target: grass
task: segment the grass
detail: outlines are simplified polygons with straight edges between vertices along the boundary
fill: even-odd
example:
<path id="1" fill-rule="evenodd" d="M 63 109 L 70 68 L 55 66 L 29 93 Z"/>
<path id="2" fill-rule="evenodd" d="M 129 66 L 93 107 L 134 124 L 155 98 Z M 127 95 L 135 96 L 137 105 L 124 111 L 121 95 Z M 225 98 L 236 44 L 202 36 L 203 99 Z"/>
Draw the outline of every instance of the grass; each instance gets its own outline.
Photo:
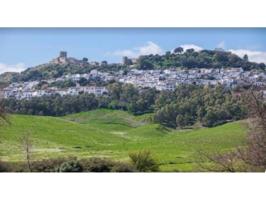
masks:
<path id="1" fill-rule="evenodd" d="M 37 160 L 40 159 L 64 156 L 75 156 L 79 158 L 83 158 L 95 156 L 100 157 L 108 157 L 118 160 L 129 160 L 128 153 L 145 149 L 150 150 L 153 154 L 159 164 L 162 171 L 197 171 L 197 151 L 202 150 L 212 152 L 228 151 L 245 144 L 246 129 L 242 122 L 235 122 L 226 124 L 212 128 L 202 128 L 190 130 L 178 130 L 168 129 L 156 124 L 148 122 L 151 115 L 135 116 L 123 111 L 117 111 L 102 109 L 86 112 L 60 117 L 51 117 L 20 115 L 10 115 L 9 119 L 12 124 L 1 127 L 0 132 L 0 160 L 14 162 L 24 160 L 24 155 L 21 143 L 21 137 L 28 132 L 31 136 L 33 145 L 33 159 Z"/>

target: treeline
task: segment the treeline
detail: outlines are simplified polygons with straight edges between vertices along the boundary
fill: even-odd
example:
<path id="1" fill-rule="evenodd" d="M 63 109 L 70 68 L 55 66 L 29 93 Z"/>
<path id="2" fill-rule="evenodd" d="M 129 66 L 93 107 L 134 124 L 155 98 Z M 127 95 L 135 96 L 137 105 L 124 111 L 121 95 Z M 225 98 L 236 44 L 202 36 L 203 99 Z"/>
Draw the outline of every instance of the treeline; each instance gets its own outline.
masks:
<path id="1" fill-rule="evenodd" d="M 154 120 L 162 125 L 173 128 L 181 128 L 199 123 L 209 127 L 224 123 L 228 121 L 243 119 L 246 115 L 246 110 L 242 103 L 241 98 L 233 95 L 231 91 L 227 90 L 221 86 L 213 87 L 207 87 L 191 85 L 184 85 L 177 87 L 175 91 L 162 91 L 160 92 L 153 88 L 147 88 L 139 89 L 130 84 L 112 83 L 107 86 L 109 93 L 105 95 L 97 97 L 92 94 L 81 94 L 77 96 L 65 96 L 61 97 L 60 95 L 46 96 L 35 98 L 28 100 L 17 100 L 13 98 L 7 99 L 3 103 L 6 110 L 11 113 L 16 113 L 38 115 L 60 116 L 68 114 L 100 108 L 105 108 L 128 111 L 136 115 L 147 113 L 154 113 Z"/>
<path id="2" fill-rule="evenodd" d="M 76 87 L 78 83 L 81 86 L 106 86 L 111 83 L 112 83 L 116 82 L 112 80 L 108 81 L 104 81 L 102 80 L 98 77 L 88 79 L 81 77 L 78 81 L 74 81 L 70 79 L 64 80 L 60 80 L 50 83 L 44 80 L 40 81 L 35 87 L 35 89 L 45 89 L 48 87 L 56 87 L 62 89 L 66 89 L 72 87 Z"/>
<path id="3" fill-rule="evenodd" d="M 231 121 L 242 119 L 246 117 L 246 110 L 242 103 L 242 99 L 238 96 L 234 96 L 231 91 L 227 90 L 219 85 L 213 88 L 209 87 L 205 87 L 190 85 L 181 86 L 176 88 L 175 92 L 170 92 L 164 91 L 160 93 L 156 100 L 155 107 L 156 105 L 154 120 L 166 126 L 174 128 L 181 128 L 194 125 L 195 123 L 199 123 L 204 126 L 210 127 L 218 125 L 226 122 Z"/>
<path id="4" fill-rule="evenodd" d="M 198 52 L 193 49 L 187 49 L 184 53 L 183 48 L 179 47 L 174 50 L 173 54 L 169 51 L 162 55 L 155 55 L 139 56 L 137 68 L 145 70 L 156 69 L 163 69 L 171 67 L 199 68 L 215 68 L 230 67 L 237 68 L 241 67 L 245 70 L 257 69 L 265 71 L 266 67 L 264 63 L 259 64 L 254 62 L 249 62 L 247 54 L 242 58 L 230 52 L 219 50 L 203 50 Z"/>
<path id="5" fill-rule="evenodd" d="M 81 95 L 73 96 L 67 95 L 65 96 L 55 95 L 39 97 L 35 97 L 29 100 L 24 99 L 20 100 L 13 98 L 5 99 L 3 102 L 7 112 L 11 113 L 26 114 L 35 115 L 56 116 L 60 116 L 68 114 L 75 113 L 83 111 L 87 111 L 98 108 L 99 103 L 95 96 L 91 94 L 79 94 Z"/>
<path id="6" fill-rule="evenodd" d="M 136 88 L 130 84 L 112 83 L 107 86 L 110 94 L 97 97 L 93 94 L 82 93 L 79 95 L 74 96 L 70 95 L 61 96 L 56 94 L 56 95 L 47 96 L 39 97 L 35 97 L 29 100 L 26 99 L 18 100 L 14 98 L 5 99 L 2 103 L 9 113 L 15 113 L 37 115 L 60 116 L 72 113 L 75 113 L 83 111 L 88 111 L 93 109 L 102 108 L 116 109 L 128 111 L 136 115 L 154 111 L 154 105 L 157 93 L 156 89 L 148 88 L 140 90 Z"/>

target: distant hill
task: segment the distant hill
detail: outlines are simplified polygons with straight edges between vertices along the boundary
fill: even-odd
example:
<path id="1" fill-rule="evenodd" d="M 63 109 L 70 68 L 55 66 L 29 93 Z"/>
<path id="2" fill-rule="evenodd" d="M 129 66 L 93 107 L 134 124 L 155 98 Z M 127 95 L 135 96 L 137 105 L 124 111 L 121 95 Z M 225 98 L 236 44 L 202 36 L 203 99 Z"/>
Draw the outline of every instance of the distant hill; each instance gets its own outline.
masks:
<path id="1" fill-rule="evenodd" d="M 189 49 L 184 52 L 182 48 L 178 47 L 172 52 L 168 51 L 163 55 L 151 55 L 141 56 L 136 59 L 131 59 L 124 56 L 123 63 L 109 64 L 105 61 L 99 62 L 88 62 L 86 57 L 82 60 L 78 60 L 74 58 L 69 58 L 64 54 L 59 56 L 48 63 L 29 68 L 20 73 L 13 73 L 7 72 L 0 75 L 0 82 L 29 81 L 56 78 L 68 74 L 82 74 L 87 73 L 94 69 L 101 71 L 113 72 L 120 70 L 126 70 L 134 68 L 145 70 L 175 68 L 185 68 L 189 69 L 198 68 L 239 68 L 241 67 L 245 70 L 249 70 L 256 69 L 265 71 L 266 67 L 264 63 L 260 63 L 250 62 L 247 55 L 242 58 L 230 52 L 224 51 L 220 49 L 216 50 L 203 50 L 198 52 L 193 49 Z"/>

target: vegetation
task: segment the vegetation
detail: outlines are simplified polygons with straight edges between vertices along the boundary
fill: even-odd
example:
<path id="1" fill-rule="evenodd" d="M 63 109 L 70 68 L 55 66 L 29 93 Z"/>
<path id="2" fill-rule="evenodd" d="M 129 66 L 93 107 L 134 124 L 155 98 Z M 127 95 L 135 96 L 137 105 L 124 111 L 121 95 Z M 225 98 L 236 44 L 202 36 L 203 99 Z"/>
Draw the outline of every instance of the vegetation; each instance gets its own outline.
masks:
<path id="1" fill-rule="evenodd" d="M 57 81 L 52 83 L 47 86 L 51 87 L 64 88 L 75 87 L 76 85 L 76 83 L 74 81 L 70 80 L 66 80 L 64 81 Z"/>
<path id="2" fill-rule="evenodd" d="M 250 90 L 250 91 L 246 96 L 246 103 L 249 109 L 250 128 L 247 140 L 248 142 L 247 149 L 240 151 L 241 156 L 240 157 L 244 162 L 250 165 L 260 169 L 265 172 L 266 168 L 266 107 L 265 98 L 262 93 L 258 93 L 252 90 Z"/>
<path id="3" fill-rule="evenodd" d="M 234 121 L 246 118 L 246 109 L 242 104 L 242 100 L 238 97 L 234 97 L 233 92 L 226 89 L 221 86 L 211 87 L 207 87 L 191 85 L 182 85 L 177 87 L 175 91 L 157 91 L 153 88 L 138 89 L 130 84 L 113 83 L 108 85 L 108 89 L 109 93 L 101 97 L 97 97 L 92 94 L 81 94 L 77 96 L 63 96 L 57 95 L 40 97 L 29 100 L 17 100 L 12 98 L 4 100 L 4 105 L 7 111 L 13 113 L 39 115 L 58 116 L 101 108 L 107 108 L 115 110 L 124 110 L 136 115 L 155 112 L 154 121 L 171 128 L 184 128 L 199 123 L 204 126 L 210 127 L 225 123 L 229 121 Z"/>
<path id="4" fill-rule="evenodd" d="M 10 124 L 3 125 L 0 130 L 0 160 L 13 164 L 12 166 L 20 166 L 20 162 L 25 162 L 24 166 L 24 170 L 28 171 L 25 154 L 21 147 L 21 135 L 26 132 L 30 131 L 32 144 L 31 153 L 31 167 L 32 171 L 51 171 L 55 168 L 59 168 L 62 163 L 68 161 L 63 158 L 76 157 L 81 164 L 83 159 L 94 158 L 108 158 L 113 161 L 130 163 L 129 153 L 134 152 L 138 152 L 144 149 L 152 152 L 152 158 L 155 159 L 161 171 L 199 171 L 198 164 L 198 150 L 203 149 L 209 152 L 226 152 L 246 145 L 246 128 L 243 122 L 234 122 L 212 128 L 205 128 L 181 130 L 170 129 L 154 123 L 150 122 L 150 114 L 135 116 L 124 111 L 120 111 L 103 109 L 98 109 L 92 111 L 74 114 L 61 117 L 18 115 L 11 114 L 9 117 Z M 88 169 L 88 165 L 82 164 L 83 170 Z M 117 167 L 110 167 L 110 171 L 115 171 Z M 130 165 L 133 172 L 135 166 Z M 16 169 L 17 172 L 22 169 Z"/>
<path id="5" fill-rule="evenodd" d="M 138 171 L 143 172 L 154 172 L 159 171 L 159 168 L 155 160 L 152 158 L 151 153 L 150 151 L 145 150 L 135 153 L 130 153 L 129 156 L 134 165 Z"/>
<path id="6" fill-rule="evenodd" d="M 122 162 L 117 162 L 112 168 L 112 172 L 137 172 L 137 171 L 134 166 L 130 163 Z"/>
<path id="7" fill-rule="evenodd" d="M 221 50 L 204 50 L 197 52 L 193 49 L 188 49 L 184 52 L 181 47 L 175 49 L 173 53 L 167 52 L 163 55 L 154 55 L 140 56 L 138 60 L 137 68 L 145 70 L 152 69 L 163 69 L 176 67 L 195 68 L 212 68 L 241 67 L 245 70 L 258 69 L 265 70 L 265 64 L 263 63 L 257 64 L 259 63 L 249 62 L 247 55 L 242 58 L 232 53 Z"/>
<path id="8" fill-rule="evenodd" d="M 38 115 L 59 116 L 71 113 L 75 113 L 83 111 L 86 111 L 94 109 L 98 107 L 98 102 L 94 95 L 90 94 L 80 94 L 82 95 L 74 96 L 69 95 L 63 97 L 59 95 L 47 96 L 40 97 L 29 100 L 24 99 L 22 100 L 18 100 L 14 98 L 6 99 L 3 102 L 4 105 L 7 111 L 11 113 L 27 114 Z"/>
<path id="9" fill-rule="evenodd" d="M 4 108 L 5 107 L 3 103 L 3 99 L 0 98 L 0 127 L 4 122 L 8 122 L 7 121 L 6 113 Z M 0 84 L 0 90 L 6 85 L 4 84 Z"/>
<path id="10" fill-rule="evenodd" d="M 33 160 L 31 168 L 31 172 L 138 172 L 131 163 L 127 162 L 116 161 L 112 161 L 106 158 L 90 158 L 78 160 L 77 158 L 73 157 L 68 157 L 64 158 L 57 158 L 34 161 Z M 26 162 L 15 162 L 17 163 L 9 162 L 0 162 L 0 172 L 29 172 Z"/>
<path id="11" fill-rule="evenodd" d="M 29 133 L 27 134 L 26 134 L 21 138 L 23 151 L 25 152 L 25 155 L 28 169 L 31 173 L 32 170 L 31 165 L 31 161 L 32 147 L 32 143 L 31 138 Z"/>
<path id="12" fill-rule="evenodd" d="M 2 105 L 1 106 L 1 101 L 0 104 L 0 125 L 4 123 L 4 121 L 5 123 L 7 119 L 6 116 L 5 112 Z"/>
<path id="13" fill-rule="evenodd" d="M 113 167 L 114 167 L 115 163 L 112 161 L 108 159 L 93 157 L 95 158 L 91 158 L 88 160 L 83 160 L 82 162 L 84 166 L 85 171 L 92 172 L 111 172 Z"/>
<path id="14" fill-rule="evenodd" d="M 126 66 L 125 66 L 118 64 L 100 64 L 92 65 L 89 63 L 83 63 L 82 65 L 76 64 L 54 64 L 49 63 L 41 65 L 35 67 L 29 68 L 24 71 L 20 73 L 5 73 L 1 75 L 0 76 L 0 81 L 6 82 L 10 82 L 29 81 L 49 79 L 56 78 L 66 75 L 73 74 L 82 74 L 89 73 L 91 70 L 96 69 L 100 71 L 116 71 L 126 69 Z"/>
<path id="15" fill-rule="evenodd" d="M 8 83 L 12 82 L 14 77 L 19 75 L 19 73 L 15 72 L 6 72 L 2 74 L 0 74 L 0 83 Z"/>
<path id="16" fill-rule="evenodd" d="M 208 152 L 200 153 L 199 156 L 204 157 L 206 163 L 206 160 L 212 163 L 211 165 L 203 165 L 203 168 L 207 169 L 207 171 L 225 171 L 229 172 L 246 171 L 258 171 L 264 172 L 266 168 L 266 120 L 266 110 L 265 99 L 262 93 L 256 91 L 256 88 L 253 88 L 245 94 L 245 103 L 249 109 L 248 108 L 249 122 L 249 131 L 247 137 L 247 147 L 238 148 L 229 152 L 225 153 L 224 152 L 212 153 Z"/>
<path id="17" fill-rule="evenodd" d="M 156 100 L 155 106 L 157 111 L 154 116 L 155 120 L 163 125 L 174 128 L 182 128 L 193 125 L 199 121 L 203 126 L 212 127 L 229 121 L 233 121 L 245 118 L 246 116 L 246 109 L 242 104 L 242 100 L 238 97 L 234 97 L 232 92 L 220 86 L 212 88 L 208 87 L 206 88 L 198 86 L 188 85 L 178 87 L 173 94 L 166 92 L 162 92 Z"/>
<path id="18" fill-rule="evenodd" d="M 76 160 L 69 160 L 71 161 L 67 161 L 61 164 L 59 170 L 61 172 L 80 172 L 82 171 L 82 167 L 78 161 Z"/>

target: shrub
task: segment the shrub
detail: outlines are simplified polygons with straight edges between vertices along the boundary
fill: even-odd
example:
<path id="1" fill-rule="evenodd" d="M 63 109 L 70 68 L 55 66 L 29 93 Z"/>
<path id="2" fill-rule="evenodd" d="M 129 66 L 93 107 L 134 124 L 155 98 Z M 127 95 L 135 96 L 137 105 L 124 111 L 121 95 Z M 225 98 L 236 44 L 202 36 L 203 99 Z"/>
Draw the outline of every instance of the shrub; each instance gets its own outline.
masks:
<path id="1" fill-rule="evenodd" d="M 10 170 L 8 164 L 2 161 L 0 161 L 0 172 L 9 172 Z"/>
<path id="2" fill-rule="evenodd" d="M 38 161 L 34 161 L 31 163 L 31 167 L 33 172 L 58 172 L 60 168 L 61 165 L 69 160 L 69 157 L 68 159 L 64 158 L 58 158 L 54 159 L 47 159 Z"/>
<path id="3" fill-rule="evenodd" d="M 132 164 L 128 163 L 119 162 L 115 163 L 115 164 L 112 169 L 112 172 L 136 172 L 136 169 L 135 168 Z"/>
<path id="4" fill-rule="evenodd" d="M 67 161 L 61 164 L 59 170 L 61 172 L 82 172 L 83 170 L 81 164 L 76 160 L 70 160 L 72 161 Z"/>
<path id="5" fill-rule="evenodd" d="M 92 158 L 88 160 L 82 160 L 81 162 L 84 169 L 84 171 L 93 172 L 111 172 L 112 170 L 113 165 L 114 167 L 114 162 L 113 162 L 110 160 L 102 158 Z"/>
<path id="6" fill-rule="evenodd" d="M 150 151 L 144 150 L 145 151 L 140 151 L 136 153 L 130 153 L 129 156 L 134 165 L 138 171 L 143 172 L 154 172 L 159 171 L 159 168 L 155 160 L 153 159 Z"/>

